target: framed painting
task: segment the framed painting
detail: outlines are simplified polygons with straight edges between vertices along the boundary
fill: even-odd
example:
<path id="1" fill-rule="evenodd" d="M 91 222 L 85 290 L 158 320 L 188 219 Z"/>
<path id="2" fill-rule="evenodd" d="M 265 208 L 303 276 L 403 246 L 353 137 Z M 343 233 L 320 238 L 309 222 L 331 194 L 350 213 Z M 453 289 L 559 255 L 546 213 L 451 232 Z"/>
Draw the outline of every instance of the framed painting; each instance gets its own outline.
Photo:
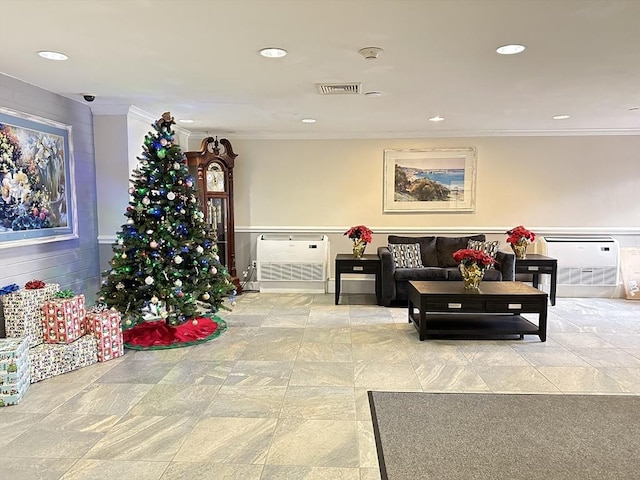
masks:
<path id="1" fill-rule="evenodd" d="M 50 120 L 0 107 L 0 249 L 31 244 L 65 240 L 77 237 L 76 200 L 72 149 L 71 126 Z"/>
<path id="2" fill-rule="evenodd" d="M 388 150 L 384 150 L 384 171 L 383 206 L 384 212 L 475 212 L 476 156 L 476 149 L 471 147 L 467 148 Z"/>

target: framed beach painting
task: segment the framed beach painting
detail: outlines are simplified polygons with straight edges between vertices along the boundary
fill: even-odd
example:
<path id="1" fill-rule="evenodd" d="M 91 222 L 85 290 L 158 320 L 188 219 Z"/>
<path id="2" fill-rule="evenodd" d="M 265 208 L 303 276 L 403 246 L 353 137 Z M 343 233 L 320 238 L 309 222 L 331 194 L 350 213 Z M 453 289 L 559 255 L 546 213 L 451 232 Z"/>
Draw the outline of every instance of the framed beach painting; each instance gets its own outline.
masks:
<path id="1" fill-rule="evenodd" d="M 77 237 L 76 203 L 72 147 L 71 126 L 50 120 L 0 107 L 0 249 L 31 244 L 65 240 Z"/>
<path id="2" fill-rule="evenodd" d="M 383 206 L 384 212 L 475 212 L 476 156 L 476 148 L 468 148 L 449 148 L 388 150 L 384 150 L 384 171 Z"/>

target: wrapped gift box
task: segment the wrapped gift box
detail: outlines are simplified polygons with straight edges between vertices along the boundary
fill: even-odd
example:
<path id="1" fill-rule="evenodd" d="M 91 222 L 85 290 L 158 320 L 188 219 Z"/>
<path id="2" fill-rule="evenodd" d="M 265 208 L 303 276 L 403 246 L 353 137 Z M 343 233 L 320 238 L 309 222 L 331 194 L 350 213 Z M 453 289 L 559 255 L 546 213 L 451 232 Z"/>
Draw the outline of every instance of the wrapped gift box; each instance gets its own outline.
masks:
<path id="1" fill-rule="evenodd" d="M 70 343 L 76 340 L 85 334 L 85 326 L 84 319 L 86 314 L 85 301 L 85 296 L 81 294 L 70 298 L 56 298 L 45 301 L 42 307 L 43 317 L 42 324 L 44 339 L 46 343 Z"/>
<path id="2" fill-rule="evenodd" d="M 102 311 L 89 311 L 85 318 L 86 328 L 89 333 L 96 337 L 98 350 L 98 362 L 104 362 L 124 355 L 124 344 L 121 323 L 121 317 L 119 312 L 115 310 L 106 310 Z"/>
<path id="3" fill-rule="evenodd" d="M 0 339 L 0 406 L 14 405 L 19 403 L 19 402 L 26 392 L 30 383 L 30 362 L 28 344 L 28 339 L 26 338 L 6 338 Z"/>
<path id="4" fill-rule="evenodd" d="M 85 335 L 71 343 L 65 344 L 42 344 L 29 349 L 30 365 L 30 373 L 31 383 L 33 383 L 65 373 L 93 364 L 97 363 L 97 345 L 96 338 L 91 335 Z"/>
<path id="5" fill-rule="evenodd" d="M 27 374 L 17 385 L 13 385 L 4 387 L 0 390 L 0 407 L 4 406 L 17 405 L 25 394 L 30 384 L 30 378 L 27 369 Z"/>
<path id="6" fill-rule="evenodd" d="M 5 323 L 6 337 L 18 338 L 27 337 L 29 341 L 29 348 L 44 343 L 44 337 L 42 325 L 42 318 L 43 314 L 41 308 L 45 301 L 52 299 L 59 290 L 59 285 L 53 283 L 45 284 L 44 288 L 34 289 L 21 289 L 5 295 L 0 296 L 0 300 L 3 304 Z"/>

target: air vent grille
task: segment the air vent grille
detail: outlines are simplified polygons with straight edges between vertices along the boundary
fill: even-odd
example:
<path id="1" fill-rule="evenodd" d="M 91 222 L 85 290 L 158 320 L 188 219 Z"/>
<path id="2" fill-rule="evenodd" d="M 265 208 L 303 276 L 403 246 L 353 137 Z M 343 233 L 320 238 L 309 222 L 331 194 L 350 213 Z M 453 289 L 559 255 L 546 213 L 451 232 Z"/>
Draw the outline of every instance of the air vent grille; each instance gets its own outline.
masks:
<path id="1" fill-rule="evenodd" d="M 268 281 L 324 281 L 324 265 L 320 263 L 319 264 L 307 263 L 267 263 L 261 263 L 261 280 Z"/>
<path id="2" fill-rule="evenodd" d="M 325 83 L 322 84 L 316 84 L 318 92 L 322 95 L 332 95 L 355 94 L 361 94 L 361 83 L 333 83 L 331 84 Z"/>

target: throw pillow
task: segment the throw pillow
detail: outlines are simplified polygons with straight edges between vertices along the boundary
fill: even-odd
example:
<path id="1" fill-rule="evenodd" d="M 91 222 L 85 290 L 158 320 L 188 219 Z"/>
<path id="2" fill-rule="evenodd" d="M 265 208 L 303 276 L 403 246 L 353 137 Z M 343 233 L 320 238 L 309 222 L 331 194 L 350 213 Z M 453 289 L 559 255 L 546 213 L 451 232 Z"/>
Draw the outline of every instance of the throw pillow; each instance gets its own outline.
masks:
<path id="1" fill-rule="evenodd" d="M 396 268 L 422 268 L 423 266 L 420 253 L 420 245 L 417 243 L 413 244 L 389 244 L 388 246 L 389 250 L 392 254 Z"/>
<path id="2" fill-rule="evenodd" d="M 436 247 L 436 236 L 422 236 L 418 237 L 390 235 L 388 237 L 388 244 L 413 244 L 418 243 L 420 246 L 420 252 L 422 261 L 422 265 L 426 267 L 431 266 L 438 266 L 438 263 Z"/>
<path id="3" fill-rule="evenodd" d="M 495 259 L 500 245 L 500 241 L 485 241 L 469 240 L 467 247 L 469 249 L 475 250 L 479 250 L 490 256 Z M 489 268 L 493 268 L 492 264 Z"/>
<path id="4" fill-rule="evenodd" d="M 438 266 L 443 267 L 457 267 L 458 263 L 453 259 L 452 255 L 456 250 L 468 248 L 468 241 L 471 240 L 485 241 L 487 239 L 483 233 L 478 235 L 461 237 L 437 237 L 436 245 L 438 260 Z"/>

